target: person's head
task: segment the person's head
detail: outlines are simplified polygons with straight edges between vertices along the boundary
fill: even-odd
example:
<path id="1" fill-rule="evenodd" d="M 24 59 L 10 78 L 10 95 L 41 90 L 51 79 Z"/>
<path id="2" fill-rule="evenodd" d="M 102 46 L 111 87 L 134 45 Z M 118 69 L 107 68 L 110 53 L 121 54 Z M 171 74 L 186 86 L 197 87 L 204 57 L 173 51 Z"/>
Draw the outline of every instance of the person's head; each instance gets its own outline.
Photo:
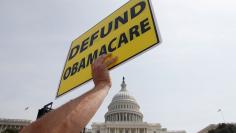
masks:
<path id="1" fill-rule="evenodd" d="M 220 123 L 216 129 L 211 129 L 213 130 L 208 131 L 208 133 L 236 133 L 236 124 L 229 124 L 221 123 L 221 125 Z"/>

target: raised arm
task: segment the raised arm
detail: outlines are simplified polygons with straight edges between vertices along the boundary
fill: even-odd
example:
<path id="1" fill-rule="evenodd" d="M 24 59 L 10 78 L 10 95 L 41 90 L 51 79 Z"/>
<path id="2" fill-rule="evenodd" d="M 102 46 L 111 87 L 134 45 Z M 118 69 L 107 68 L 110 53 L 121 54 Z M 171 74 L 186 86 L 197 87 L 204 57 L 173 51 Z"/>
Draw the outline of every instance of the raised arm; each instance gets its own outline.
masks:
<path id="1" fill-rule="evenodd" d="M 93 79 L 95 86 L 95 87 L 86 93 L 81 96 L 74 99 L 44 116 L 23 129 L 20 133 L 77 133 L 81 131 L 87 124 L 89 121 L 94 115 L 102 103 L 108 92 L 111 86 L 111 81 L 109 75 L 109 73 L 107 67 L 116 61 L 116 58 L 110 58 L 111 55 L 103 55 L 97 59 L 92 65 L 92 71 Z"/>

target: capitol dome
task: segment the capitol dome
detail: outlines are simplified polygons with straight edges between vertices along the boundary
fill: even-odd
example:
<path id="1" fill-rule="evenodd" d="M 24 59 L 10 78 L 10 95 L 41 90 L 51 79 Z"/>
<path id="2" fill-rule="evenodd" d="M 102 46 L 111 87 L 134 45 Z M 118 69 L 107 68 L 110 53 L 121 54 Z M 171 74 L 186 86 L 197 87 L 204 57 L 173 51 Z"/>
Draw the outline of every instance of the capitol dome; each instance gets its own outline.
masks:
<path id="1" fill-rule="evenodd" d="M 136 101 L 134 97 L 129 94 L 126 88 L 125 78 L 123 76 L 123 81 L 121 85 L 121 90 L 113 97 L 112 101 L 109 105 L 108 107 L 108 111 L 105 115 L 105 122 L 127 122 L 142 121 L 143 119 L 143 114 L 139 111 L 140 107 Z"/>

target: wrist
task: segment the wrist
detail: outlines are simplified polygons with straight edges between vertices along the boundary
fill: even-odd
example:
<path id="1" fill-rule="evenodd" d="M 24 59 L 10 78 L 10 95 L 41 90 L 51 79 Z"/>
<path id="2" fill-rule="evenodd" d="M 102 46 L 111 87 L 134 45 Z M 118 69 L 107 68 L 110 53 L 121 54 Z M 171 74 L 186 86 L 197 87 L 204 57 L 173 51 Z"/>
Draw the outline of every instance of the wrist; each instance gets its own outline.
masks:
<path id="1" fill-rule="evenodd" d="M 110 89 L 111 87 L 111 83 L 107 82 L 100 82 L 96 84 L 95 85 L 96 88 L 99 88 L 104 89 L 102 88 Z"/>

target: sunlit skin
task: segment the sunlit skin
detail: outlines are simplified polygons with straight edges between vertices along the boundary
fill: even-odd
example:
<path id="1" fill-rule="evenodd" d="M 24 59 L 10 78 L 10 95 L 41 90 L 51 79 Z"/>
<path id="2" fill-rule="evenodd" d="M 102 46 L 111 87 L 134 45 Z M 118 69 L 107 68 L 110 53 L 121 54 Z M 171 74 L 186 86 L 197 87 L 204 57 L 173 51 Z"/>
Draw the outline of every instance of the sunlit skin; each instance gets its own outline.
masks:
<path id="1" fill-rule="evenodd" d="M 94 88 L 82 95 L 56 109 L 49 113 L 48 113 L 41 118 L 31 124 L 23 129 L 20 133 L 77 133 L 81 131 L 87 124 L 89 121 L 94 115 L 102 103 L 112 85 L 111 80 L 109 74 L 108 67 L 112 64 L 116 62 L 117 58 L 118 57 L 112 57 L 111 54 L 107 54 L 109 55 L 104 55 L 100 56 L 97 60 L 95 60 L 91 67 L 92 71 L 92 75 L 94 84 L 95 84 Z"/>

